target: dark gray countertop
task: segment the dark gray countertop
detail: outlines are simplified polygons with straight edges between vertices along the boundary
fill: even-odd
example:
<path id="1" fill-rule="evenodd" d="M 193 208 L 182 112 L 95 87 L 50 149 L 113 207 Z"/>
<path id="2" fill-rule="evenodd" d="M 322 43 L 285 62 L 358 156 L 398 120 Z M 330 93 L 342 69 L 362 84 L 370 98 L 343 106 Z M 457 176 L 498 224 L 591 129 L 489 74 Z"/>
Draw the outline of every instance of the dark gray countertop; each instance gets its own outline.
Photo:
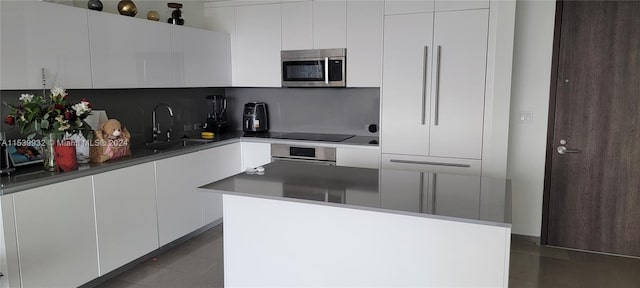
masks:
<path id="1" fill-rule="evenodd" d="M 338 144 L 336 143 L 321 143 L 306 141 L 263 138 L 244 137 L 243 131 L 231 131 L 223 134 L 217 134 L 211 143 L 204 144 L 181 148 L 158 151 L 151 150 L 141 146 L 131 148 L 131 156 L 126 157 L 101 163 L 80 164 L 78 170 L 74 171 L 61 173 L 44 171 L 42 165 L 38 164 L 28 167 L 20 167 L 16 172 L 0 177 L 0 195 L 5 195 L 42 186 L 114 170 L 171 157 L 194 152 L 232 143 L 242 141 L 246 141 L 269 142 L 270 143 L 282 141 L 313 145 L 324 144 L 330 146 Z M 378 147 L 367 143 L 372 140 L 377 140 L 377 137 L 360 136 L 356 136 L 354 141 L 343 143 L 346 145 L 361 145 L 361 147 Z"/>
<path id="2" fill-rule="evenodd" d="M 511 188 L 510 181 L 502 179 L 492 179 L 484 177 L 456 175 L 388 169 L 376 169 L 330 166 L 284 161 L 277 161 L 264 166 L 265 171 L 261 173 L 243 173 L 200 187 L 210 192 L 317 204 L 387 212 L 415 216 L 439 218 L 504 227 L 511 227 Z"/>

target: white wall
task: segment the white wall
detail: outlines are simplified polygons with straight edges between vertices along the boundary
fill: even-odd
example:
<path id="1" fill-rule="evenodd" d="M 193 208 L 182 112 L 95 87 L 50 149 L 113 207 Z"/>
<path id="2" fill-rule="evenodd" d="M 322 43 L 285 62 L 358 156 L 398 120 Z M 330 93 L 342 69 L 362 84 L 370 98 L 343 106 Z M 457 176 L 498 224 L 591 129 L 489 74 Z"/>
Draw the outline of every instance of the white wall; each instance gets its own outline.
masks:
<path id="1" fill-rule="evenodd" d="M 517 1 L 511 102 L 507 177 L 512 180 L 513 190 L 513 222 L 512 233 L 517 234 L 540 237 L 541 226 L 545 157 L 550 78 L 555 12 L 555 1 L 527 1 Z M 520 116 L 521 112 L 532 112 L 533 118 L 530 123 L 520 123 Z"/>

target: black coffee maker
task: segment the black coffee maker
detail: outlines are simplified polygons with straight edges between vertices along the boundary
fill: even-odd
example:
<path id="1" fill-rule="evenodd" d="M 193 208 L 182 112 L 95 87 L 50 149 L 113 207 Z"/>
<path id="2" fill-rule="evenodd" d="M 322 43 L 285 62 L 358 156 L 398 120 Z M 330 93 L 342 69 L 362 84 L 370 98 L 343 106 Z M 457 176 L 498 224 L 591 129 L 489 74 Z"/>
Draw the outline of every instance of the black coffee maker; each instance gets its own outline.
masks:
<path id="1" fill-rule="evenodd" d="M 212 132 L 217 134 L 225 132 L 228 126 L 225 113 L 227 105 L 226 99 L 224 95 L 209 95 L 206 97 L 208 104 L 208 116 L 203 126 L 203 130 L 207 132 Z"/>

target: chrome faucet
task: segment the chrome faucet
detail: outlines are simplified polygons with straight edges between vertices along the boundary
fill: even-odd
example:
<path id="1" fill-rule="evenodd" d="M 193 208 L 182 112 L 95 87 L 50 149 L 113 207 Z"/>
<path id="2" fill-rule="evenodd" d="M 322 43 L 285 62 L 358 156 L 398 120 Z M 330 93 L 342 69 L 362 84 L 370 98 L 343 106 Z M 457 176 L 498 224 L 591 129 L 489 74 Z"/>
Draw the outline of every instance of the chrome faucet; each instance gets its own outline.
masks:
<path id="1" fill-rule="evenodd" d="M 152 119 L 153 131 L 152 133 L 153 141 L 157 141 L 157 135 L 161 134 L 160 124 L 157 120 L 156 114 L 156 110 L 160 107 L 164 107 L 168 110 L 170 118 L 170 126 L 174 125 L 173 124 L 173 117 L 174 115 L 172 109 L 169 105 L 162 103 L 161 103 L 154 107 L 152 114 Z M 166 134 L 167 138 L 167 141 L 170 141 L 171 127 L 168 128 Z"/>

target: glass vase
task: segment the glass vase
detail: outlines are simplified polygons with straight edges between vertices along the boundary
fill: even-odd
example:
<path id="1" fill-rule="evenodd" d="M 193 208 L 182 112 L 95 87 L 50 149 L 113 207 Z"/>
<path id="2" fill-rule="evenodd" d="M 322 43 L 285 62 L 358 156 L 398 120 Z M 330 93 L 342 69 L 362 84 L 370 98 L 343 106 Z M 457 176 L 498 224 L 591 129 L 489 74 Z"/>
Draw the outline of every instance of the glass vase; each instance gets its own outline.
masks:
<path id="1" fill-rule="evenodd" d="M 43 154 L 43 160 L 44 170 L 54 172 L 56 168 L 54 145 L 57 140 L 57 134 L 49 133 L 42 136 L 44 137 L 42 139 L 44 145 Z"/>

